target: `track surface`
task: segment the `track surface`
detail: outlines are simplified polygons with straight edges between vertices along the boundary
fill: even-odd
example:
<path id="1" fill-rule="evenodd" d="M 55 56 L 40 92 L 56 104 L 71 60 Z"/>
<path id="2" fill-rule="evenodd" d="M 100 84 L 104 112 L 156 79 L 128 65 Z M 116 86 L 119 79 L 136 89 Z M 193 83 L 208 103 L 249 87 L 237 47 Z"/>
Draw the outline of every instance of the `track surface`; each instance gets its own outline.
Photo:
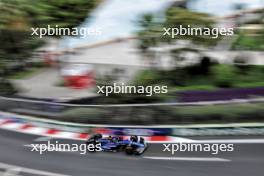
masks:
<path id="1" fill-rule="evenodd" d="M 149 148 L 143 156 L 127 156 L 122 153 L 110 153 L 100 152 L 92 154 L 82 155 L 78 153 L 62 152 L 51 152 L 41 155 L 35 152 L 31 152 L 29 147 L 23 146 L 34 142 L 40 136 L 22 134 L 15 132 L 0 130 L 0 163 L 2 163 L 33 169 L 75 176 L 85 176 L 89 175 L 104 176 L 122 176 L 126 175 L 131 176 L 139 175 L 148 176 L 172 175 L 187 176 L 232 176 L 236 175 L 243 176 L 263 176 L 264 172 L 264 144 L 234 144 L 235 151 L 222 153 L 215 155 L 203 152 L 178 152 L 172 156 L 171 154 L 161 151 L 165 148 L 160 144 L 151 144 Z M 158 157 L 173 157 L 194 158 L 192 157 L 221 158 L 229 160 L 229 162 L 206 161 L 168 160 L 155 160 L 144 158 L 145 157 Z M 61 140 L 55 139 L 62 143 L 82 143 L 81 141 Z M 231 137 L 236 139 L 242 137 Z"/>

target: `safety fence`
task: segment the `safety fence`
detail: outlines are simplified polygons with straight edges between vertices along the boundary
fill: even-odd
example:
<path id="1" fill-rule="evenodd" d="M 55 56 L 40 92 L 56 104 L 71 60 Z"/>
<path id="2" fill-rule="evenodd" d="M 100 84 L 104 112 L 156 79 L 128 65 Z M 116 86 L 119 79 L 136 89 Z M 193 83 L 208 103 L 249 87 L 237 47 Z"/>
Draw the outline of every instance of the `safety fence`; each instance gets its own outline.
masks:
<path id="1" fill-rule="evenodd" d="M 106 125 L 90 124 L 86 124 L 63 122 L 54 120 L 50 120 L 28 116 L 15 114 L 13 113 L 0 112 L 0 119 L 7 119 L 13 122 L 28 124 L 39 127 L 43 127 L 56 130 L 72 132 L 85 133 L 99 133 L 115 135 L 131 135 L 154 136 L 213 136 L 236 135 L 264 135 L 264 123 L 245 123 L 223 124 L 210 124 L 188 125 L 151 125 L 147 126 L 139 125 Z"/>
<path id="2" fill-rule="evenodd" d="M 225 101 L 214 101 L 192 102 L 181 103 L 179 102 L 138 104 L 100 104 L 102 105 L 94 104 L 72 104 L 48 101 L 31 100 L 18 98 L 14 98 L 0 97 L 0 111 L 10 112 L 27 115 L 68 122 L 92 124 L 119 124 L 126 125 L 130 124 L 143 125 L 155 125 L 178 124 L 212 123 L 227 123 L 250 122 L 264 122 L 264 98 L 244 99 L 237 99 Z"/>

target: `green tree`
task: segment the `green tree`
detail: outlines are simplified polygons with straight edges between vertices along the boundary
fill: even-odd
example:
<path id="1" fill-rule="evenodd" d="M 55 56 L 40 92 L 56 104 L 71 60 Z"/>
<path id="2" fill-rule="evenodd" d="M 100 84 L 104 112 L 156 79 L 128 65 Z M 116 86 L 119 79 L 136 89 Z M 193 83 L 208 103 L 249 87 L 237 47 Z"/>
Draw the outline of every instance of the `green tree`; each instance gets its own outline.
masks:
<path id="1" fill-rule="evenodd" d="M 1 85 L 6 81 L 4 78 L 7 74 L 11 67 L 15 65 L 23 69 L 23 67 L 30 57 L 34 49 L 39 46 L 44 42 L 36 37 L 34 38 L 30 35 L 32 31 L 29 29 L 32 27 L 47 27 L 47 25 L 63 27 L 68 27 L 70 28 L 79 25 L 90 13 L 96 6 L 101 0 L 92 0 L 0 0 L 0 72 L 0 79 Z"/>
<path id="2" fill-rule="evenodd" d="M 39 1 L 33 0 L 20 0 L 19 9 L 23 10 L 26 14 L 26 16 L 29 21 L 33 26 L 46 27 L 49 25 L 53 26 L 57 25 L 60 27 L 66 27 L 70 28 L 79 25 L 90 13 L 97 5 L 101 1 L 97 0 L 43 0 Z"/>
<path id="3" fill-rule="evenodd" d="M 79 25 L 88 15 L 95 7 L 100 1 L 94 0 L 42 0 L 38 1 L 34 0 L 0 0 L 0 40 L 1 44 L 0 49 L 0 66 L 5 67 L 6 67 L 6 64 L 11 63 L 17 62 L 23 64 L 31 54 L 33 49 L 35 49 L 42 42 L 37 38 L 33 38 L 30 34 L 31 32 L 30 27 L 47 27 L 47 25 L 63 27 L 73 27 Z"/>
<path id="4" fill-rule="evenodd" d="M 208 46 L 215 45 L 219 38 L 215 39 L 210 35 L 206 36 L 194 35 L 176 36 L 173 38 L 167 35 L 163 36 L 164 28 L 176 28 L 181 25 L 184 27 L 188 27 L 188 25 L 191 27 L 208 28 L 212 29 L 215 25 L 215 21 L 207 14 L 203 13 L 193 12 L 189 10 L 175 7 L 170 7 L 166 12 L 163 20 L 159 19 L 157 20 L 150 14 L 143 16 L 140 21 L 140 25 L 142 29 L 138 34 L 140 41 L 140 48 L 145 50 L 149 47 L 154 46 L 160 43 L 170 43 L 178 39 L 190 40 L 194 43 Z"/>
<path id="5" fill-rule="evenodd" d="M 213 75 L 215 82 L 216 86 L 221 87 L 232 87 L 232 85 L 235 81 L 236 73 L 237 72 L 236 68 L 232 65 L 216 65 L 211 68 L 211 71 Z"/>

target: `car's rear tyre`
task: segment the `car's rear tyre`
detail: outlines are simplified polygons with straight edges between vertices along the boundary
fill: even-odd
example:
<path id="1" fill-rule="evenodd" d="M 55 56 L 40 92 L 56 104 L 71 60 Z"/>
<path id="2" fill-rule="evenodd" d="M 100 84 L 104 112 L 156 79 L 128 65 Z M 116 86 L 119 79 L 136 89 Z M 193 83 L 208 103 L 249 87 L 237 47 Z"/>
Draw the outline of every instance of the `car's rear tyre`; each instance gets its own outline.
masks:
<path id="1" fill-rule="evenodd" d="M 95 135 L 91 135 L 91 136 L 86 142 L 87 147 L 88 145 L 93 144 L 94 146 L 94 147 L 99 143 L 98 140 L 102 138 L 102 134 L 93 134 Z M 90 152 L 94 152 L 97 150 L 92 151 L 88 150 Z"/>
<path id="2" fill-rule="evenodd" d="M 99 134 L 95 134 L 90 137 L 94 139 L 97 140 L 98 140 L 102 138 L 103 137 L 102 134 L 98 133 Z"/>
<path id="3" fill-rule="evenodd" d="M 130 155 L 134 154 L 134 148 L 130 146 L 127 146 L 125 149 L 125 153 L 128 155 Z"/>

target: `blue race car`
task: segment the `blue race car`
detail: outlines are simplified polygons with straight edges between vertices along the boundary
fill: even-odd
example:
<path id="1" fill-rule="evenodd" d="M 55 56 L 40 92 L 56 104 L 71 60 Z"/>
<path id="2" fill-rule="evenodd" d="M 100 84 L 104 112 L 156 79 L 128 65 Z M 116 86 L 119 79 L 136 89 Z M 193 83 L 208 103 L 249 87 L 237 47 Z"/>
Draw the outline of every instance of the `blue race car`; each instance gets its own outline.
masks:
<path id="1" fill-rule="evenodd" d="M 94 134 L 96 135 L 92 135 L 86 142 L 87 145 L 92 144 L 96 145 L 99 144 L 100 144 L 102 151 L 108 151 L 112 152 L 123 151 L 127 152 L 125 153 L 130 155 L 134 154 L 139 155 L 143 153 L 147 148 L 147 144 L 144 139 L 143 137 L 133 136 L 129 137 L 131 138 L 129 139 L 124 140 L 121 136 L 113 136 L 104 137 L 100 134 Z"/>

